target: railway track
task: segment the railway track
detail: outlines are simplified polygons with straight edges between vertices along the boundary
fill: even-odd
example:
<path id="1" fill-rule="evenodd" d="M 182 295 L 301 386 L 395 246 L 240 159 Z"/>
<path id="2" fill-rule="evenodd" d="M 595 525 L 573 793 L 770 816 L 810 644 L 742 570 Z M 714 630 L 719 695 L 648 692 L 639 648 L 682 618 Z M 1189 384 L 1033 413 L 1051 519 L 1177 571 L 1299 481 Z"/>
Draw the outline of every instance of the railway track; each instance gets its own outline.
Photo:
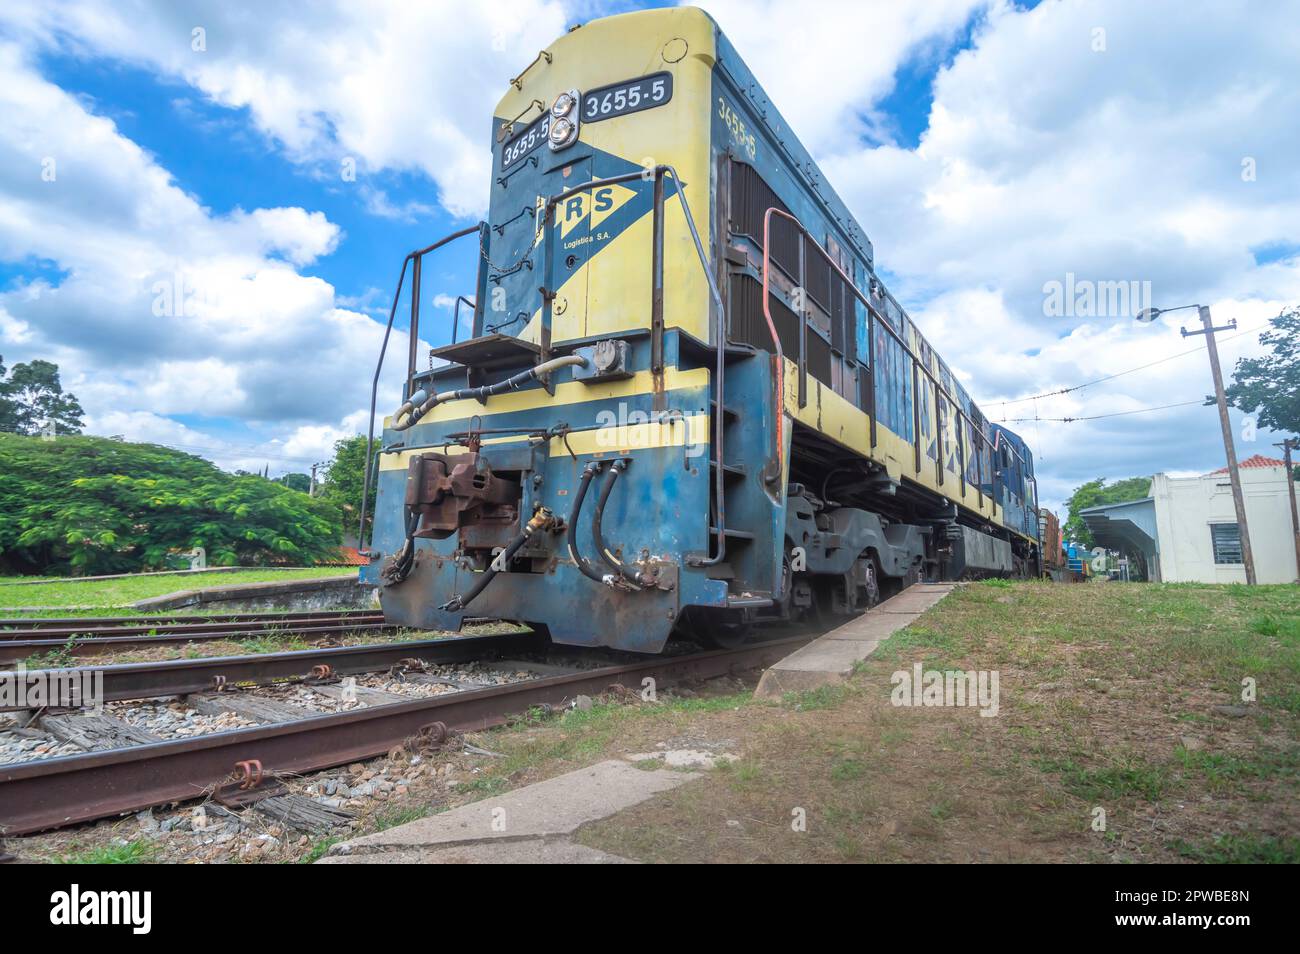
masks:
<path id="1" fill-rule="evenodd" d="M 141 624 L 134 620 L 122 625 L 68 626 L 64 625 L 17 628 L 0 631 L 0 665 L 10 665 L 32 657 L 56 653 L 78 657 L 199 642 L 248 640 L 272 634 L 308 641 L 361 632 L 377 636 L 398 631 L 386 624 L 380 612 L 351 613 L 269 614 L 217 621 L 206 619 Z"/>
<path id="2" fill-rule="evenodd" d="M 569 664 L 509 662 L 533 669 L 534 678 L 501 685 L 470 684 L 438 675 L 438 667 L 469 660 L 502 659 L 540 648 L 533 634 L 516 633 L 339 649 L 103 667 L 106 699 L 163 695 L 180 696 L 209 708 L 224 706 L 266 716 L 262 724 L 179 739 L 140 742 L 77 754 L 0 765 L 0 832 L 21 835 L 171 803 L 233 791 L 239 799 L 256 799 L 258 788 L 279 776 L 300 774 L 382 755 L 413 740 L 436 745 L 451 733 L 486 729 L 537 706 L 563 707 L 580 694 L 595 695 L 617 685 L 639 692 L 650 678 L 658 686 L 737 673 L 771 664 L 811 638 L 807 633 L 729 650 L 715 650 L 593 665 L 589 652 L 568 653 Z M 375 701 L 360 707 L 284 720 L 285 709 L 265 700 L 258 704 L 256 686 L 312 685 L 337 697 L 341 689 L 333 680 L 344 674 L 395 669 L 406 679 L 439 684 L 444 691 L 431 696 L 392 699 L 389 694 L 350 687 Z M 64 721 L 92 717 L 101 733 L 109 716 L 64 715 Z"/>
<path id="3" fill-rule="evenodd" d="M 245 640 L 267 635 L 271 629 L 186 633 L 177 632 L 160 635 L 69 637 L 54 639 L 0 640 L 0 665 L 11 665 L 31 657 L 54 653 L 65 653 L 77 657 L 204 642 Z M 379 622 L 375 623 L 298 627 L 278 631 L 281 636 L 309 641 L 356 633 L 380 636 L 397 632 L 399 628 Z"/>
<path id="4" fill-rule="evenodd" d="M 349 623 L 383 622 L 383 612 L 367 610 L 348 610 L 286 613 L 230 614 L 195 616 L 163 616 L 28 618 L 0 619 L 0 639 L 56 638 L 73 636 L 136 635 L 147 633 L 194 632 L 208 632 L 222 630 L 260 630 L 304 626 L 319 626 Z"/>

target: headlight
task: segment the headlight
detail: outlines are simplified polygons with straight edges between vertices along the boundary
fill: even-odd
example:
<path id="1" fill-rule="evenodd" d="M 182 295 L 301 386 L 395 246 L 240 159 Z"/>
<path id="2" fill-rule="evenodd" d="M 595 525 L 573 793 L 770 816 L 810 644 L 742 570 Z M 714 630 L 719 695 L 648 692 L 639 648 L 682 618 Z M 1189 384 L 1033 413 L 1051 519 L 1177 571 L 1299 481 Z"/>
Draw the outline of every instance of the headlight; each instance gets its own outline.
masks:
<path id="1" fill-rule="evenodd" d="M 573 124 L 567 119 L 561 118 L 554 121 L 550 128 L 549 136 L 550 140 L 553 144 L 560 145 L 566 143 L 573 131 Z"/>
<path id="2" fill-rule="evenodd" d="M 550 109 L 551 118 L 548 135 L 548 144 L 551 150 L 556 151 L 566 148 L 576 142 L 579 134 L 579 117 L 578 104 L 580 99 L 578 91 L 574 89 L 558 94 Z"/>
<path id="3" fill-rule="evenodd" d="M 551 108 L 552 115 L 557 118 L 564 116 L 572 110 L 576 102 L 575 97 L 567 92 L 559 94 Z"/>

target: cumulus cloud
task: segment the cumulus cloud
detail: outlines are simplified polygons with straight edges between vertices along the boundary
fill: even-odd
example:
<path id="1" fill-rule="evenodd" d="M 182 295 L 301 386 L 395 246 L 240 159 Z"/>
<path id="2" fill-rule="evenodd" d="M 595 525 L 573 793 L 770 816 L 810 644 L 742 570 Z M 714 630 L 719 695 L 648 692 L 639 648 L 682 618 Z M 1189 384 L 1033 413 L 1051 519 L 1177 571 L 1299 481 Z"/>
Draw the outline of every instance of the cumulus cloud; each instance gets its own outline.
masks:
<path id="1" fill-rule="evenodd" d="M 804 144 L 816 154 L 830 154 L 857 144 L 864 135 L 874 139 L 890 137 L 889 123 L 876 106 L 893 90 L 897 70 L 912 58 L 932 58 L 953 41 L 963 28 L 989 5 L 990 0 L 930 0 L 924 3 L 864 3 L 859 0 L 825 0 L 816 4 L 815 16 L 807 5 L 786 0 L 704 0 L 699 4 L 713 16 Z"/>
<path id="2" fill-rule="evenodd" d="M 262 208 L 216 216 L 176 185 L 168 172 L 106 119 L 40 76 L 20 45 L 0 42 L 0 223 L 0 257 L 11 260 L 47 259 L 62 273 L 57 279 L 19 280 L 0 296 L 1 351 L 10 363 L 40 355 L 60 363 L 66 385 L 84 404 L 92 430 L 203 448 L 221 460 L 246 466 L 241 449 L 169 420 L 165 415 L 231 417 L 255 426 L 332 428 L 330 442 L 300 438 L 322 455 L 368 397 L 368 376 L 360 370 L 376 355 L 383 329 L 367 315 L 339 306 L 330 283 L 297 270 L 334 251 L 344 236 L 323 212 L 295 208 Z M 276 454 L 275 442 L 252 447 L 257 455 Z M 400 331 L 391 345 L 399 355 L 406 350 Z"/>
<path id="3" fill-rule="evenodd" d="M 1157 306 L 1209 302 L 1218 318 L 1256 328 L 1300 294 L 1300 124 L 1300 22 L 1279 12 L 1211 3 L 1046 2 L 1027 10 L 1005 0 L 950 0 L 921 4 L 826 3 L 816 16 L 785 0 L 704 0 L 871 236 L 890 286 L 990 417 L 1012 419 L 1040 454 L 1044 500 L 1054 503 L 1089 477 L 1218 467 L 1222 454 L 1214 411 L 1196 407 L 1119 417 L 1098 416 L 1198 398 L 1210 389 L 1203 353 L 1185 356 L 1069 394 L 1009 405 L 1004 402 L 1108 376 L 1193 347 L 1177 331 L 1185 312 L 1145 326 L 1116 311 L 1052 313 L 1044 290 L 1052 283 L 1136 282 Z M 427 176 L 442 207 L 456 215 L 479 214 L 488 197 L 488 117 L 509 76 L 588 8 L 544 0 L 408 5 L 339 2 L 301 11 L 269 4 L 253 21 L 226 4 L 69 3 L 9 5 L 0 11 L 0 114 L 0 259 L 49 259 L 62 274 L 19 283 L 0 298 L 6 358 L 27 351 L 59 360 L 97 422 L 112 408 L 143 435 L 166 414 L 206 413 L 232 416 L 275 431 L 265 449 L 325 456 L 334 437 L 351 427 L 367 395 L 363 365 L 375 351 L 387 291 L 338 300 L 330 283 L 300 271 L 346 246 L 347 236 L 320 211 L 288 208 L 213 214 L 116 127 L 39 75 L 35 50 L 125 61 L 188 85 L 256 128 L 292 160 L 331 177 L 351 157 L 360 169 Z M 886 105 L 901 75 L 933 75 L 932 100 L 918 145 L 898 141 Z M 362 194 L 370 214 L 399 221 L 429 213 L 431 196 L 373 189 Z M 1224 367 L 1259 348 L 1252 334 L 1223 340 Z M 1241 454 L 1272 451 L 1263 432 Z M 58 178 L 42 180 L 43 161 L 53 158 Z M 1062 425 L 1055 417 L 1098 417 Z"/>
<path id="4" fill-rule="evenodd" d="M 480 3 L 366 3 L 343 0 L 303 7 L 265 3 L 252 18 L 243 7 L 214 0 L 181 5 L 128 1 L 108 6 L 88 0 L 72 0 L 68 3 L 19 5 L 0 15 L 16 30 L 38 42 L 133 62 L 189 84 L 223 107 L 247 108 L 257 128 L 299 161 L 337 166 L 349 158 L 363 168 L 422 172 L 436 183 L 441 203 L 455 215 L 478 215 L 485 211 L 490 160 L 490 115 L 508 81 L 550 39 L 563 33 L 567 24 L 562 4 L 545 0 L 497 0 Z"/>
<path id="5" fill-rule="evenodd" d="M 928 124 L 916 148 L 820 138 L 813 147 L 825 171 L 861 220 L 898 297 L 993 419 L 1084 417 L 1197 399 L 1211 390 L 1204 353 L 1188 356 L 1057 399 L 1014 405 L 998 403 L 1103 377 L 1185 350 L 1202 340 L 1181 338 L 1179 325 L 1196 324 L 1194 312 L 1171 315 L 1152 326 L 1131 321 L 1141 305 L 1211 304 L 1220 323 L 1236 317 L 1243 328 L 1259 327 L 1300 294 L 1300 269 L 1294 256 L 1259 265 L 1259 248 L 1295 248 L 1300 238 L 1300 126 L 1279 119 L 1300 113 L 1300 21 L 1210 3 L 1152 4 L 1054 2 L 1026 10 L 996 2 L 976 12 L 971 43 L 935 74 Z M 1194 407 L 1092 421 L 1016 423 L 1043 457 L 1043 499 L 1056 504 L 1082 480 L 1172 469 L 1202 470 L 1221 465 L 1223 451 L 1214 411 Z M 1047 288 L 1122 283 L 1135 289 L 1127 308 L 1051 313 Z M 845 116 L 869 108 L 874 95 L 829 82 L 816 108 L 822 116 Z M 795 50 L 819 42 L 822 27 L 790 22 L 782 39 Z M 1222 344 L 1225 368 L 1259 348 L 1252 334 Z M 1240 453 L 1271 452 L 1271 436 L 1261 431 L 1251 445 L 1238 438 Z M 768 71 L 799 72 L 799 63 L 773 58 Z M 801 133 L 796 107 L 777 101 Z M 848 16 L 837 26 L 855 35 Z"/>

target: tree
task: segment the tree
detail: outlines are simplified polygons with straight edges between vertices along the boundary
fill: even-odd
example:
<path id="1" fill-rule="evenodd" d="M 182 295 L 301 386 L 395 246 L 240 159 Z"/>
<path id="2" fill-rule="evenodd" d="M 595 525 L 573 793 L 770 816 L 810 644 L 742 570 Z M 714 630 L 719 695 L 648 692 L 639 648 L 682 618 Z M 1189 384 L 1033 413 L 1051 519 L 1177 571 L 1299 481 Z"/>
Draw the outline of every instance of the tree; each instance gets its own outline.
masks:
<path id="1" fill-rule="evenodd" d="M 276 479 L 277 482 L 289 488 L 306 494 L 310 490 L 311 480 L 308 474 L 301 473 L 287 473 Z"/>
<path id="2" fill-rule="evenodd" d="M 346 537 L 357 532 L 365 475 L 367 439 L 363 434 L 336 441 L 334 448 L 334 458 L 324 473 L 320 498 L 335 504 L 343 514 L 343 531 Z M 367 509 L 367 531 L 373 518 L 376 488 L 372 482 Z M 377 456 L 380 442 L 377 438 L 373 443 L 373 453 Z"/>
<path id="3" fill-rule="evenodd" d="M 1236 363 L 1232 382 L 1225 390 L 1228 404 L 1251 414 L 1258 412 L 1257 422 L 1261 427 L 1293 434 L 1300 433 L 1300 308 L 1291 308 L 1270 321 L 1270 329 L 1260 334 L 1260 342 L 1270 347 L 1270 353 L 1258 358 L 1242 358 Z"/>
<path id="4" fill-rule="evenodd" d="M 1104 478 L 1098 478 L 1082 485 L 1075 490 L 1067 502 L 1068 514 L 1063 530 L 1064 537 L 1067 542 L 1072 539 L 1090 547 L 1095 542 L 1079 514 L 1085 508 L 1107 504 L 1128 502 L 1143 499 L 1149 495 L 1151 477 L 1134 477 L 1118 481 L 1108 486 Z"/>
<path id="5" fill-rule="evenodd" d="M 14 366 L 8 377 L 4 381 L 4 365 L 0 359 L 0 430 L 29 435 L 44 433 L 51 428 L 53 433 L 63 435 L 80 433 L 83 426 L 83 411 L 74 394 L 63 393 L 57 364 L 37 358 L 29 363 L 21 363 Z"/>
<path id="6" fill-rule="evenodd" d="M 337 555 L 339 514 L 336 507 L 260 477 L 232 475 L 201 458 L 159 446 L 80 436 L 64 437 L 52 441 L 0 433 L 0 558 L 12 571 L 95 574 L 166 568 L 170 555 L 202 546 L 211 565 L 311 564 Z"/>
<path id="7" fill-rule="evenodd" d="M 6 369 L 3 362 L 3 355 L 0 355 L 0 432 L 13 433 L 18 432 L 18 420 L 17 405 L 11 398 L 9 385 L 6 379 Z"/>

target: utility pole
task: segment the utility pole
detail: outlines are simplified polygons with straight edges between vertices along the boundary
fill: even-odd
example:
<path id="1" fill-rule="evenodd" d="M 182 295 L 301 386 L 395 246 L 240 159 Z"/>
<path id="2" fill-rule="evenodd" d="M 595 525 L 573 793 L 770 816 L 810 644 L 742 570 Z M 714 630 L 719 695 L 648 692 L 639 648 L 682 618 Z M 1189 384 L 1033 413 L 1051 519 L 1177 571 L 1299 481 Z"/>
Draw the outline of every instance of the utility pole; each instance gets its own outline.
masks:
<path id="1" fill-rule="evenodd" d="M 315 497 L 317 467 L 318 468 L 319 464 L 314 462 L 311 466 L 311 471 L 309 489 L 309 497 Z"/>
<path id="2" fill-rule="evenodd" d="M 1297 577 L 1300 578 L 1300 516 L 1297 512 L 1297 504 L 1293 479 L 1292 451 L 1300 446 L 1300 439 L 1294 438 L 1289 438 L 1274 446 L 1282 447 L 1284 454 L 1286 487 L 1291 516 L 1297 567 Z"/>
<path id="3" fill-rule="evenodd" d="M 1205 335 L 1214 384 L 1217 403 L 1235 508 L 1247 585 L 1253 585 L 1257 583 L 1242 489 L 1227 406 L 1215 336 L 1216 331 L 1236 329 L 1237 324 L 1235 318 L 1227 326 L 1213 327 L 1209 306 L 1197 306 L 1203 329 L 1189 332 L 1185 327 L 1180 329 L 1182 336 Z"/>

